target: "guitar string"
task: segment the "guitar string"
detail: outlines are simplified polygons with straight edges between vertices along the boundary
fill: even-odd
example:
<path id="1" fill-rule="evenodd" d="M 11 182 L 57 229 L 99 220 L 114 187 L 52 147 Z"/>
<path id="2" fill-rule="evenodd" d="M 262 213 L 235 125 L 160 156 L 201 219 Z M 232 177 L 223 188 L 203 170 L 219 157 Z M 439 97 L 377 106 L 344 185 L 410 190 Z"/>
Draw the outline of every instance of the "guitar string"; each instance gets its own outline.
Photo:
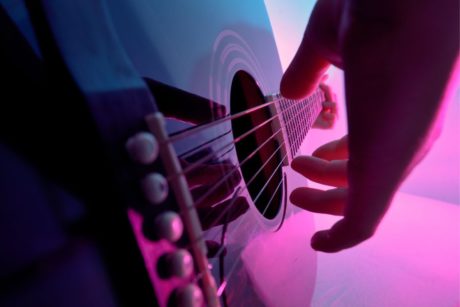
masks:
<path id="1" fill-rule="evenodd" d="M 277 134 L 283 130 L 281 129 L 288 127 L 291 122 L 301 115 L 305 115 L 303 113 L 307 108 L 309 109 L 313 109 L 311 108 L 311 104 L 307 104 L 309 105 L 306 105 L 301 109 L 291 118 L 287 121 L 286 120 L 285 125 L 280 127 L 273 135 L 264 142 L 244 159 L 240 164 L 235 166 L 235 168 L 241 168 L 245 162 L 264 146 L 271 139 Z M 312 114 L 305 114 L 306 115 L 305 117 L 307 121 L 313 121 Z M 292 143 L 296 143 L 302 136 L 298 134 L 297 133 L 296 139 L 292 141 L 294 142 Z M 278 151 L 282 146 L 282 143 L 281 145 L 274 151 Z M 288 131 L 286 130 L 287 135 L 288 133 L 288 140 L 290 136 Z M 220 181 L 222 182 L 227 178 L 224 178 Z M 265 167 L 266 162 L 261 168 Z M 260 168 L 259 171 L 257 172 L 260 172 Z"/>
<path id="2" fill-rule="evenodd" d="M 294 105 L 298 103 L 306 102 L 308 103 L 316 93 L 321 92 L 321 91 L 318 87 L 312 94 L 305 98 L 301 100 L 292 100 L 285 98 L 281 96 L 276 98 L 273 100 L 254 107 L 240 112 L 232 115 L 228 115 L 222 118 L 217 119 L 214 121 L 200 125 L 188 128 L 172 133 L 169 137 L 169 142 L 173 143 L 188 137 L 195 133 L 200 132 L 203 130 L 210 128 L 223 123 L 229 121 L 233 120 L 250 113 L 258 110 L 262 108 L 268 107 L 283 99 L 284 99 L 290 102 L 295 102 Z"/>
<path id="3" fill-rule="evenodd" d="M 185 174 L 184 175 L 188 174 L 195 169 L 207 162 L 211 160 L 217 160 L 223 156 L 224 156 L 224 154 L 220 155 L 215 154 L 224 149 L 230 145 L 234 144 L 245 137 L 246 136 L 250 134 L 251 133 L 247 133 L 247 134 L 239 137 L 241 138 L 237 140 L 233 140 L 233 144 L 232 143 L 224 145 L 220 148 L 216 150 L 212 151 L 207 155 L 206 155 L 197 161 L 186 166 L 179 175 Z M 195 148 L 198 149 L 205 150 L 209 148 L 210 147 L 202 149 L 200 145 Z M 281 113 L 290 112 L 289 108 L 285 108 L 287 109 L 281 112 Z M 300 104 L 297 104 L 292 107 L 297 108 L 298 108 Z M 262 126 L 267 123 L 262 123 L 260 127 L 256 127 L 256 129 L 261 127 Z M 227 151 L 231 151 L 234 146 L 233 146 Z M 310 114 L 306 114 L 306 116 L 311 116 Z M 310 104 L 315 102 L 313 100 Z M 276 134 L 279 132 L 281 131 L 277 131 Z M 263 143 L 260 147 L 262 147 Z M 299 111 L 301 110 L 296 110 Z"/>
<path id="4" fill-rule="evenodd" d="M 195 153 L 199 151 L 199 150 L 203 150 L 203 146 L 208 145 L 232 133 L 232 129 L 229 129 L 221 134 L 209 140 L 190 149 L 178 155 L 179 158 L 183 158 L 184 159 L 191 156 Z"/>
<path id="5" fill-rule="evenodd" d="M 215 222 L 210 224 L 209 228 L 216 226 L 216 224 L 224 214 L 226 214 L 228 210 L 230 210 L 234 202 L 239 195 L 249 187 L 249 186 L 257 176 L 259 172 L 263 169 L 268 162 L 273 158 L 277 151 L 282 147 L 282 143 L 278 148 L 266 162 L 259 169 L 252 177 L 247 183 L 243 189 L 240 189 L 238 195 L 233 195 L 231 203 L 227 205 L 227 207 L 224 211 L 219 214 L 219 216 L 214 219 Z M 281 164 L 277 166 L 277 167 L 272 174 L 270 178 L 267 182 L 271 181 L 271 177 L 278 171 L 278 169 L 287 156 L 287 151 L 281 160 Z M 194 202 L 195 208 L 197 203 L 202 201 L 207 196 L 203 196 L 198 200 Z M 206 222 L 209 217 L 211 213 L 206 216 L 202 218 L 202 223 Z M 296 114 L 295 117 L 302 114 L 303 110 L 310 106 L 306 105 L 302 111 Z M 310 122 L 313 120 L 310 116 L 306 119 Z M 297 135 L 297 140 L 302 136 Z M 219 183 L 213 186 L 215 187 L 222 183 Z M 232 172 L 239 170 L 235 168 Z M 257 196 L 254 202 L 258 200 Z M 307 125 L 311 126 L 311 122 Z M 266 186 L 263 187 L 262 190 L 264 190 Z M 267 210 L 267 206 L 264 210 L 265 211 Z M 261 195 L 261 192 L 258 193 Z M 284 144 L 284 138 L 283 141 Z"/>
<path id="6" fill-rule="evenodd" d="M 234 145 L 265 125 L 277 117 L 278 117 L 282 114 L 277 114 L 271 118 L 251 129 L 235 139 L 228 143 L 222 146 L 218 149 L 209 153 L 209 154 L 202 158 L 192 163 L 185 168 L 179 173 L 169 175 L 167 178 L 169 180 L 177 176 L 186 175 L 196 168 L 202 165 L 206 162 L 215 158 L 215 152 L 219 152 L 227 147 Z M 200 150 L 205 150 L 205 148 Z"/>
<path id="7" fill-rule="evenodd" d="M 238 266 L 239 262 L 242 261 L 242 257 L 238 257 L 222 280 L 223 280 L 218 287 L 218 293 L 223 293 L 224 290 L 227 284 L 227 282 Z M 284 181 L 283 177 L 278 184 L 264 211 L 265 212 L 268 208 L 273 200 L 274 196 L 282 185 Z M 219 249 L 214 255 L 213 258 L 218 258 L 223 251 L 225 250 L 226 246 L 222 245 Z M 238 224 L 233 226 L 234 229 L 237 229 L 242 222 L 242 219 Z M 257 231 L 254 227 L 253 230 L 249 236 L 250 237 Z M 309 123 L 309 126 L 311 126 L 311 123 Z M 198 278 L 199 280 L 199 275 Z"/>
<path id="8" fill-rule="evenodd" d="M 270 177 L 270 178 L 259 193 L 254 202 L 256 202 L 262 193 L 262 192 L 268 185 L 268 181 L 269 183 L 276 172 L 277 172 L 279 168 L 283 163 L 287 156 L 287 153 L 286 153 L 280 163 Z M 307 102 L 305 106 L 303 108 L 301 112 L 297 112 L 296 116 L 291 117 L 286 123 L 283 127 L 285 128 L 287 127 L 287 122 L 290 122 L 296 118 L 301 114 L 302 114 L 303 110 L 307 108 L 312 103 L 309 101 L 305 101 Z M 275 116 L 279 116 L 287 112 L 294 107 L 298 106 L 301 103 L 295 103 L 297 104 L 293 104 Z M 251 130 L 255 130 L 254 131 L 262 126 L 272 120 L 272 118 L 264 123 L 260 124 L 258 128 L 254 129 Z M 232 207 L 233 203 L 233 201 L 226 209 L 225 211 L 229 211 L 227 210 Z M 281 179 L 280 183 L 276 189 L 276 192 L 279 188 L 280 184 L 281 184 L 283 179 Z M 266 211 L 266 210 L 271 203 L 272 199 L 271 199 L 268 204 L 268 205 L 264 211 Z M 275 155 L 273 153 L 269 160 Z M 235 140 L 236 141 L 231 143 L 235 144 L 238 140 Z M 281 126 L 279 130 L 277 133 L 279 133 L 280 130 L 281 132 Z M 251 113 L 249 112 L 245 112 L 245 114 Z M 265 145 L 264 143 L 260 148 Z M 249 136 L 249 133 L 245 134 Z M 221 247 L 225 249 L 225 246 Z M 241 141 L 242 137 L 240 137 Z M 263 165 L 261 169 L 263 169 Z M 217 252 L 220 253 L 221 251 Z M 279 145 L 282 146 L 282 145 L 283 144 Z M 222 213 L 225 214 L 225 213 L 226 212 Z M 215 220 L 218 221 L 218 219 Z M 284 144 L 284 139 L 283 142 Z M 240 166 L 241 168 L 241 163 Z M 252 179 L 251 182 L 252 184 Z M 248 185 L 250 184 L 249 182 Z M 214 226 L 209 226 L 212 227 Z"/>
<path id="9" fill-rule="evenodd" d="M 222 216 L 226 213 L 226 211 L 231 209 L 231 207 L 234 203 L 235 202 L 237 197 L 240 196 L 243 191 L 247 190 L 249 186 L 257 175 L 261 170 L 265 166 L 262 166 L 258 171 L 247 183 L 244 188 L 238 190 L 238 193 L 234 194 L 232 197 L 232 202 L 228 204 L 226 210 L 223 211 L 215 220 L 215 222 L 218 222 Z M 268 185 L 268 184 L 273 176 L 278 170 L 278 169 L 283 163 L 287 156 L 287 151 L 286 153 L 282 158 L 281 162 L 272 173 L 266 184 L 261 189 L 258 194 L 253 201 L 255 203 L 258 199 L 263 191 Z M 311 118 L 309 118 L 309 121 L 308 126 L 312 127 L 311 126 Z M 208 227 L 210 228 L 217 225 L 213 223 Z M 264 212 L 268 209 L 269 205 L 269 204 L 264 208 Z M 300 138 L 300 135 L 298 135 L 298 138 Z M 209 217 L 209 215 L 205 217 L 205 218 Z"/>
<path id="10" fill-rule="evenodd" d="M 284 98 L 279 99 L 274 102 L 276 102 L 287 103 L 291 105 L 280 112 L 281 113 L 283 113 L 291 111 L 291 108 L 295 108 L 302 104 L 303 103 L 311 103 L 309 104 L 315 103 L 315 99 L 317 100 L 321 100 L 323 96 L 317 94 L 321 94 L 321 92 L 320 91 L 316 91 L 306 99 L 301 101 L 297 99 L 296 103 L 292 103 L 291 104 L 292 100 L 288 100 Z M 180 158 L 185 158 L 200 150 L 205 143 L 204 143 L 203 143 L 179 155 Z M 220 138 L 219 136 L 214 138 L 214 139 L 207 142 L 206 143 L 211 143 L 216 140 Z M 259 110 L 261 108 L 256 108 L 258 109 L 253 111 L 247 112 L 246 114 L 240 115 L 242 116 L 247 115 L 252 112 Z M 228 131 L 223 133 L 223 134 L 227 133 L 231 133 L 231 129 Z"/>
<path id="11" fill-rule="evenodd" d="M 255 179 L 258 175 L 264 168 L 275 156 L 282 147 L 284 145 L 284 141 L 280 145 L 264 163 L 250 179 L 246 184 L 246 186 L 249 186 Z M 226 180 L 222 179 L 220 183 L 215 184 L 213 187 L 213 191 L 209 191 L 209 190 L 196 201 L 194 203 L 194 207 L 198 209 L 198 205 L 202 202 L 217 189 L 221 186 L 219 185 L 222 184 L 226 182 Z M 208 215 L 205 217 L 203 217 L 203 222 L 207 221 L 206 218 L 210 216 Z M 284 162 L 284 160 L 287 155 L 287 152 L 283 157 L 282 162 Z M 235 169 L 231 172 L 234 173 L 238 171 L 238 169 Z M 212 224 L 211 224 L 210 228 L 216 225 Z M 219 220 L 221 216 L 220 216 L 215 220 Z M 231 176 L 231 174 L 230 174 L 225 177 L 227 177 Z M 229 207 L 231 206 L 231 202 L 228 206 Z M 240 195 L 235 195 L 238 196 Z"/>
<path id="12" fill-rule="evenodd" d="M 282 185 L 283 181 L 284 183 L 284 178 L 282 178 L 278 184 L 269 201 L 268 201 L 266 206 L 263 212 L 262 211 L 262 215 L 265 215 L 266 212 L 270 206 L 271 203 L 279 189 Z"/>
<path id="13" fill-rule="evenodd" d="M 198 204 L 204 200 L 216 190 L 220 187 L 220 185 L 226 182 L 228 178 L 229 178 L 236 172 L 238 172 L 241 167 L 251 158 L 264 146 L 280 132 L 281 132 L 283 127 L 280 127 L 276 133 L 271 136 L 253 151 L 242 161 L 237 165 L 235 165 L 235 168 L 227 174 L 211 187 L 210 187 L 208 191 L 197 200 L 194 202 L 194 206 L 198 208 Z M 252 182 L 255 177 L 263 170 L 266 165 L 275 155 L 283 146 L 285 142 L 284 139 L 278 147 L 253 176 L 250 181 Z M 299 112 L 294 116 L 290 120 L 290 122 L 302 114 Z M 307 104 L 302 110 L 302 111 L 311 106 Z M 247 182 L 247 186 L 251 183 Z M 286 125 L 283 126 L 286 128 Z"/>
<path id="14" fill-rule="evenodd" d="M 235 144 L 270 122 L 276 118 L 286 113 L 291 111 L 291 109 L 299 105 L 300 102 L 293 104 L 267 120 L 246 132 L 237 138 L 226 144 L 222 146 L 218 149 L 213 151 L 196 161 L 190 164 L 183 168 L 181 172 L 173 174 L 168 175 L 167 180 L 170 181 L 176 176 L 186 175 L 198 167 L 211 160 L 216 158 L 215 154 L 228 147 Z M 313 104 L 314 106 L 315 102 L 313 99 L 306 103 L 306 107 Z M 320 97 L 313 97 L 316 98 L 320 101 Z M 204 150 L 207 148 L 199 148 L 198 149 Z M 281 126 L 277 132 L 281 131 Z M 309 98 L 315 95 L 313 94 Z M 303 112 L 303 108 L 301 112 Z"/>
<path id="15" fill-rule="evenodd" d="M 223 282 L 219 285 L 218 290 L 219 293 L 223 293 L 224 290 L 230 277 L 238 266 L 237 266 L 240 261 L 242 261 L 242 257 L 240 257 L 236 259 L 236 260 L 232 265 L 232 266 L 226 275 Z M 273 199 L 275 194 L 282 185 L 284 178 L 282 178 L 279 183 L 267 205 L 263 213 L 262 214 L 267 210 L 271 203 Z M 310 117 L 306 120 L 308 120 L 307 124 L 308 128 L 306 130 L 308 131 L 311 127 L 313 123 L 312 119 Z M 221 246 L 223 247 L 215 254 L 215 257 L 217 257 L 222 253 L 225 248 L 225 246 Z M 256 231 L 255 227 L 250 235 L 251 237 Z M 297 140 L 302 136 L 298 135 L 297 135 Z M 315 113 L 319 113 L 317 109 Z M 237 224 L 235 228 L 239 228 Z M 241 220 L 239 224 L 243 223 L 242 222 Z"/>
<path id="16" fill-rule="evenodd" d="M 242 139 L 263 126 L 281 115 L 288 111 L 288 109 L 290 109 L 296 106 L 298 104 L 293 104 L 287 108 L 283 111 L 279 113 L 274 115 L 270 118 L 264 122 L 250 130 L 246 132 L 242 135 L 238 137 L 241 139 Z M 233 143 L 230 143 L 223 146 L 221 147 L 223 148 L 228 146 L 232 144 Z M 203 148 L 195 147 L 197 150 L 202 149 Z M 246 114 L 240 115 L 242 116 L 248 114 L 252 112 L 248 112 Z M 203 161 L 200 161 L 200 165 L 202 162 Z M 256 111 L 260 109 L 259 107 Z M 237 139 L 233 140 L 236 141 L 236 140 Z M 210 154 L 211 156 L 213 155 L 211 154 Z"/>
<path id="17" fill-rule="evenodd" d="M 273 176 L 278 170 L 278 169 L 282 164 L 283 160 L 287 157 L 287 153 L 286 153 L 281 162 L 274 171 L 263 188 L 261 190 L 254 200 L 254 204 L 258 199 L 260 196 L 262 192 L 268 185 L 268 184 Z M 262 214 L 264 214 L 270 205 L 274 197 L 278 190 L 281 186 L 284 180 L 282 177 L 281 179 L 271 198 L 268 202 Z M 232 197 L 232 204 L 231 202 L 228 206 L 229 209 L 231 207 L 236 199 L 241 193 L 242 192 L 247 189 L 248 184 L 242 189 L 238 190 L 238 193 Z M 219 249 L 214 255 L 214 257 L 218 257 L 225 249 L 226 245 L 222 245 Z M 228 278 L 231 274 L 235 268 L 235 263 L 232 268 L 227 275 L 225 279 L 228 280 Z M 308 131 L 312 124 L 312 119 L 308 117 L 308 124 L 309 128 L 307 129 Z M 233 226 L 234 228 L 238 228 L 238 227 L 242 222 L 242 220 L 240 220 L 239 224 Z M 221 213 L 219 218 L 215 219 L 217 221 L 221 218 L 224 213 Z M 224 281 L 221 285 L 221 286 L 226 283 Z M 299 134 L 297 138 L 300 138 Z M 240 258 L 236 261 L 241 260 Z M 209 226 L 212 227 L 214 226 Z"/>
<path id="18" fill-rule="evenodd" d="M 257 175 L 269 161 L 267 160 L 265 163 L 257 172 L 247 183 L 245 188 L 247 188 L 252 182 Z M 313 120 L 312 116 L 307 116 L 307 121 L 311 122 L 307 125 L 311 126 L 311 123 Z M 217 222 L 226 212 L 226 210 L 220 214 L 215 220 Z M 204 217 L 203 218 L 203 222 L 206 222 L 211 213 Z M 202 201 L 206 196 L 202 196 L 199 200 L 195 202 L 195 204 Z M 297 134 L 296 139 L 297 140 L 302 137 L 300 134 Z M 231 208 L 232 203 L 231 203 L 227 205 L 229 211 Z M 219 184 L 214 185 L 215 189 L 216 188 L 222 183 L 217 183 Z M 213 223 L 208 227 L 210 228 L 216 225 Z M 297 113 L 296 117 L 303 112 L 302 108 L 301 112 Z M 231 172 L 235 172 L 239 169 L 235 169 Z M 270 159 L 274 157 L 275 152 L 270 158 Z M 308 106 L 308 105 L 304 107 L 304 109 L 310 106 Z M 240 192 L 244 191 L 246 189 L 242 189 Z M 208 196 L 211 193 L 207 193 Z M 280 150 L 278 148 L 276 151 Z M 229 177 L 230 175 L 226 176 Z M 284 143 L 284 138 L 283 141 Z M 282 146 L 281 144 L 280 147 Z"/>
<path id="19" fill-rule="evenodd" d="M 217 287 L 217 292 L 222 294 L 224 289 L 227 284 L 227 280 L 229 280 L 231 276 L 237 267 L 237 264 L 243 259 L 240 257 L 238 257 L 222 280 L 224 281 Z M 278 184 L 278 185 L 268 203 L 267 209 L 268 208 L 279 188 L 281 187 L 284 181 L 282 178 Z M 225 250 L 225 246 L 224 245 L 215 253 L 214 257 L 216 258 L 219 257 L 224 250 Z M 254 227 L 252 231 L 249 237 L 251 237 L 257 231 Z M 238 225 L 235 227 L 238 227 L 242 222 L 241 220 Z"/>
<path id="20" fill-rule="evenodd" d="M 286 153 L 283 158 L 276 168 L 272 173 L 266 184 L 264 186 L 259 192 L 259 193 L 256 198 L 255 197 L 253 201 L 255 204 L 262 194 L 262 193 L 268 185 L 268 184 L 281 166 L 282 166 L 284 161 L 287 157 Z M 238 191 L 233 197 L 232 195 L 232 202 L 227 206 L 231 207 L 234 204 L 237 197 L 241 195 L 241 191 L 242 193 L 247 188 L 243 188 Z M 224 251 L 226 246 L 222 245 L 216 253 L 214 257 L 219 257 L 220 253 Z M 236 225 L 233 225 L 234 228 L 238 228 L 241 225 L 242 221 L 241 219 Z M 281 177 L 281 179 L 279 183 L 278 184 L 279 187 L 282 182 L 283 184 L 283 177 Z M 271 202 L 272 201 L 270 201 L 264 211 L 268 208 Z M 274 195 L 277 192 L 275 191 Z"/>

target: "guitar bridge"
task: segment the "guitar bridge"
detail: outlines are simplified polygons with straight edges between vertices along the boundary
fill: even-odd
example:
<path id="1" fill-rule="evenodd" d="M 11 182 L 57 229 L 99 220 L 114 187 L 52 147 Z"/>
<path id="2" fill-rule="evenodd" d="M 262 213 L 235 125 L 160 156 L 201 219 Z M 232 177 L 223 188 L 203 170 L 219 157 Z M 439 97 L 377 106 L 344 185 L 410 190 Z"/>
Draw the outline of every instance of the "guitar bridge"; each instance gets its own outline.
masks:
<path id="1" fill-rule="evenodd" d="M 201 276 L 204 295 L 208 306 L 215 307 L 220 306 L 216 290 L 216 285 L 213 277 L 210 271 L 206 255 L 207 249 L 203 237 L 202 230 L 199 218 L 194 206 L 192 197 L 189 190 L 186 180 L 182 172 L 182 168 L 172 145 L 169 140 L 165 127 L 165 121 L 163 115 L 158 112 L 147 116 L 146 120 L 148 127 L 157 139 L 160 145 L 160 155 L 168 176 L 171 178 L 170 184 L 176 198 L 185 229 L 188 235 L 191 245 L 192 254 L 199 271 L 199 275 Z"/>

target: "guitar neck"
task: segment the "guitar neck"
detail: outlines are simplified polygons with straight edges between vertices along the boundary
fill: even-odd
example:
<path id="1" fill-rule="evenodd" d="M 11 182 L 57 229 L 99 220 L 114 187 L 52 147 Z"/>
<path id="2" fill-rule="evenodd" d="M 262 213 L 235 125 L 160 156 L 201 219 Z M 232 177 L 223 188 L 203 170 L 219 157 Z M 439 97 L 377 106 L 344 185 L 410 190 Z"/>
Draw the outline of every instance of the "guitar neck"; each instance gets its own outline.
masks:
<path id="1" fill-rule="evenodd" d="M 324 92 L 318 88 L 309 96 L 300 100 L 293 100 L 285 98 L 278 94 L 270 96 L 270 99 L 276 101 L 275 106 L 277 114 L 279 114 L 277 123 L 281 128 L 283 136 L 285 149 L 291 160 L 296 155 L 309 130 L 313 125 L 322 108 L 322 103 L 325 99 Z"/>

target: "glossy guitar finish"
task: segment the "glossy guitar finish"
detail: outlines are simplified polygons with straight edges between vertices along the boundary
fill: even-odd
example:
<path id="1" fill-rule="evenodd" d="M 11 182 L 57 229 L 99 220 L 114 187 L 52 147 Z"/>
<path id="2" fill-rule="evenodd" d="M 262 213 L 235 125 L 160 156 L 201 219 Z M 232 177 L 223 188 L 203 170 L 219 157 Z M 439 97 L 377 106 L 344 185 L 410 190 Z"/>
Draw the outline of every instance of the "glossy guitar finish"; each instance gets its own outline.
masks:
<path id="1" fill-rule="evenodd" d="M 211 114 L 204 122 L 217 121 L 228 113 L 237 114 L 245 94 L 248 108 L 275 101 L 269 95 L 278 91 L 282 72 L 269 21 L 262 1 L 219 2 L 215 1 L 188 2 L 176 1 L 113 1 L 84 1 L 64 3 L 49 1 L 29 5 L 45 62 L 49 67 L 54 79 L 64 86 L 64 98 L 72 93 L 78 96 L 77 101 L 84 101 L 95 124 L 91 131 L 98 135 L 102 144 L 99 155 L 110 160 L 113 174 L 101 174 L 101 178 L 112 181 L 109 188 L 97 192 L 99 196 L 92 199 L 103 199 L 104 193 L 111 192 L 110 200 L 118 199 L 114 211 L 119 217 L 115 226 L 126 233 L 126 242 L 117 247 L 112 244 L 106 246 L 105 253 L 133 247 L 134 238 L 140 247 L 108 268 L 114 275 L 114 286 L 123 304 L 150 305 L 154 299 L 159 306 L 175 305 L 174 297 L 178 290 L 195 281 L 205 291 L 213 291 L 201 282 L 203 272 L 198 269 L 184 277 L 162 277 L 162 256 L 185 249 L 196 243 L 186 233 L 177 241 L 158 238 L 159 230 L 151 225 L 167 211 L 182 212 L 173 193 L 152 207 L 142 190 L 142 178 L 153 171 L 169 178 L 175 174 L 166 173 L 159 159 L 149 167 L 133 163 L 125 151 L 125 142 L 140 131 L 147 131 L 146 117 L 159 110 L 170 116 L 166 124 L 167 132 L 173 135 L 203 122 L 192 115 L 185 123 L 173 118 L 184 119 L 186 113 L 207 104 Z M 176 137 L 174 148 L 184 169 L 208 155 L 213 158 L 199 164 L 196 173 L 205 172 L 208 165 L 215 165 L 227 171 L 226 187 L 214 203 L 209 191 L 216 187 L 207 182 L 191 189 L 195 201 L 208 203 L 201 207 L 197 205 L 209 253 L 209 261 L 221 304 L 225 306 L 268 306 L 275 303 L 267 293 L 281 295 L 293 292 L 288 276 L 278 269 L 280 283 L 266 280 L 257 273 L 273 269 L 263 263 L 273 264 L 263 257 L 276 254 L 291 275 L 294 265 L 302 266 L 303 278 L 295 276 L 296 284 L 307 301 L 311 294 L 316 264 L 314 253 L 307 257 L 308 262 L 293 264 L 297 256 L 279 255 L 280 238 L 290 237 L 282 230 L 283 222 L 294 214 L 294 210 L 286 201 L 286 196 L 294 187 L 289 179 L 292 175 L 286 166 L 294 153 L 288 146 L 281 146 L 282 137 L 273 142 L 263 133 L 254 137 L 257 146 L 266 141 L 272 149 L 261 153 L 264 162 L 280 147 L 276 160 L 256 169 L 263 169 L 268 187 L 275 172 L 277 180 L 262 197 L 264 204 L 257 205 L 258 190 L 266 190 L 264 181 L 254 192 L 250 190 L 251 168 L 245 173 L 241 153 L 247 146 L 228 147 L 237 137 L 236 129 L 243 124 L 235 119 L 217 124 L 211 129 L 204 129 L 185 138 Z M 289 139 L 296 127 L 288 128 L 279 120 L 266 129 L 265 133 L 272 133 L 283 126 L 284 139 Z M 279 104 L 266 114 L 253 113 L 251 124 L 259 124 L 283 108 Z M 139 274 L 116 273 L 123 260 Z M 179 106 L 186 111 L 168 109 L 168 99 L 184 99 Z M 265 208 L 274 198 L 277 203 L 267 216 Z M 313 229 L 312 220 L 306 220 L 303 226 L 305 230 Z M 237 204 L 236 210 L 222 210 L 224 204 L 230 206 Z M 286 141 L 298 148 L 301 139 Z M 103 218 L 107 205 L 96 216 Z M 263 248 L 259 254 L 254 252 L 254 247 Z M 215 111 L 223 105 L 225 112 Z M 296 115 L 303 115 L 302 110 L 298 109 Z M 114 192 L 114 186 L 124 190 Z M 297 120 L 293 113 L 289 119 Z M 254 145 L 249 153 L 258 149 Z"/>
<path id="2" fill-rule="evenodd" d="M 163 3 L 153 3 L 149 1 L 109 1 L 108 6 L 114 26 L 119 37 L 139 74 L 143 77 L 159 81 L 224 105 L 228 111 L 234 113 L 231 98 L 232 85 L 236 74 L 241 71 L 248 73 L 256 82 L 263 96 L 278 92 L 282 71 L 268 18 L 263 1 L 252 1 L 224 2 L 208 1 L 194 2 L 170 1 Z M 264 259 L 241 259 L 241 255 L 248 245 L 263 234 L 276 231 L 282 222 L 283 216 L 282 208 L 273 219 L 265 219 L 255 207 L 248 192 L 244 190 L 242 194 L 248 199 L 249 209 L 241 216 L 227 225 L 214 227 L 206 232 L 206 240 L 222 243 L 222 229 L 225 227 L 225 236 L 226 256 L 209 259 L 216 281 L 229 306 L 258 305 L 269 305 L 259 292 L 278 292 L 281 297 L 284 289 L 269 289 L 263 285 L 264 280 L 247 274 L 245 267 L 254 262 L 263 263 Z M 175 144 L 178 153 L 225 133 L 231 128 L 228 124 L 224 124 Z M 216 151 L 232 140 L 232 136 L 228 135 L 212 143 L 211 149 Z M 301 264 L 312 268 L 310 276 L 306 276 L 304 285 L 313 284 L 315 262 L 315 258 L 310 256 L 311 263 Z M 236 165 L 241 161 L 233 151 L 224 157 Z M 171 121 L 168 125 L 171 133 L 184 127 L 179 123 Z M 292 187 L 287 179 L 288 187 L 283 187 L 283 198 Z M 244 189 L 244 181 L 235 189 Z M 291 266 L 291 263 L 283 263 L 279 265 Z M 289 205 L 287 216 L 292 213 Z M 305 225 L 306 229 L 313 226 Z"/>

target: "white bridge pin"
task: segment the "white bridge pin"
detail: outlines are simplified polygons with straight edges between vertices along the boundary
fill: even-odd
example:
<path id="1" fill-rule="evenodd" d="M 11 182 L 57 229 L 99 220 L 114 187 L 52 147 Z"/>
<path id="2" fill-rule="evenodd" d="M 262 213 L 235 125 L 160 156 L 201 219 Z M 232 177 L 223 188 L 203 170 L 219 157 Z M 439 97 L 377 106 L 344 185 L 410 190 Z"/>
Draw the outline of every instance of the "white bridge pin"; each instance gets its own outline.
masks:
<path id="1" fill-rule="evenodd" d="M 165 239 L 171 242 L 175 242 L 182 236 L 184 228 L 182 221 L 179 215 L 171 210 L 167 212 L 163 213 L 155 218 L 154 223 L 154 227 L 156 235 L 161 239 Z"/>
<path id="2" fill-rule="evenodd" d="M 149 164 L 155 161 L 158 156 L 159 150 L 159 146 L 157 141 L 153 134 L 146 132 L 140 132 L 129 138 L 125 145 L 128 152 L 131 158 L 135 161 L 142 164 Z"/>
<path id="3" fill-rule="evenodd" d="M 167 181 L 164 176 L 158 173 L 151 173 L 146 176 L 142 181 L 142 185 L 145 197 L 150 203 L 155 204 L 160 204 L 165 200 L 168 195 L 168 190 L 169 190 Z"/>

